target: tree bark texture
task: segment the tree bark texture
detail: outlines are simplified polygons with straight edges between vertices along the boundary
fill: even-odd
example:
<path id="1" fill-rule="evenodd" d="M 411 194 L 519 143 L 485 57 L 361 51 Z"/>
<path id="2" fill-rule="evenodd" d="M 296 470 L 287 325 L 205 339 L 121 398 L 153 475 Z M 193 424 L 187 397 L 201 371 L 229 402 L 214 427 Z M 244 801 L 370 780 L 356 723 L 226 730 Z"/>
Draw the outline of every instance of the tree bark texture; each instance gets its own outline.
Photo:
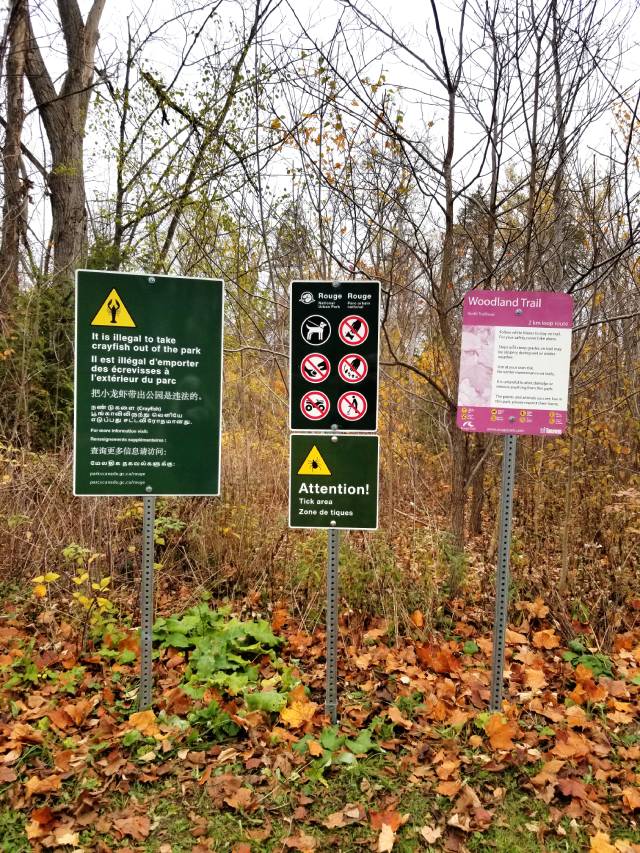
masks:
<path id="1" fill-rule="evenodd" d="M 84 135 L 93 79 L 95 51 L 99 37 L 98 26 L 106 0 L 94 0 L 85 24 L 76 0 L 58 0 L 58 9 L 66 46 L 67 68 L 59 93 L 55 88 L 34 34 L 30 18 L 27 13 L 28 45 L 26 56 L 26 72 L 47 136 L 51 151 L 51 168 L 49 176 L 49 188 L 51 196 L 53 260 L 54 281 L 61 284 L 70 282 L 75 268 L 86 254 L 86 215 L 83 152 Z"/>
<path id="2" fill-rule="evenodd" d="M 4 331 L 8 328 L 19 286 L 18 276 L 20 241 L 26 222 L 25 210 L 28 189 L 20 174 L 21 156 L 20 146 L 24 119 L 24 89 L 25 49 L 27 32 L 25 0 L 14 0 L 10 8 L 7 30 L 6 91 L 6 129 L 2 157 L 4 189 L 2 232 L 0 247 L 0 322 Z"/>

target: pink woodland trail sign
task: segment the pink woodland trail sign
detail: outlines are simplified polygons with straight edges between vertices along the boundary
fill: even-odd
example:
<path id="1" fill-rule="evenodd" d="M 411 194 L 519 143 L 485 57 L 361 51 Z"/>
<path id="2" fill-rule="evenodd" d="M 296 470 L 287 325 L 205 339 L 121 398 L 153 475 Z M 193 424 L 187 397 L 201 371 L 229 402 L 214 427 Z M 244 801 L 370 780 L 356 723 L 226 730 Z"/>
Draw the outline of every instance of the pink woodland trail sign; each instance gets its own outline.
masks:
<path id="1" fill-rule="evenodd" d="M 470 291 L 464 297 L 457 419 L 457 424 L 463 431 L 508 434 L 561 435 L 567 424 L 567 405 L 570 363 L 573 299 L 568 294 L 516 291 Z"/>

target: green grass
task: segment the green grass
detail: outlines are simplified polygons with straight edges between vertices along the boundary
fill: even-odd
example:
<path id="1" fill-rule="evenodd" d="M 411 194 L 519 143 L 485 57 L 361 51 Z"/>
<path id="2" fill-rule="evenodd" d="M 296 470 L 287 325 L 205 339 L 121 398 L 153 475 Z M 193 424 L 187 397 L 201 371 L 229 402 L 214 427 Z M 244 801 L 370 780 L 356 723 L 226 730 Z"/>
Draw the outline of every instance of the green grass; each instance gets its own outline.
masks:
<path id="1" fill-rule="evenodd" d="M 23 814 L 8 808 L 0 811 L 0 837 L 2 853 L 29 853 L 31 850 L 31 846 L 27 838 L 25 828 L 26 820 Z"/>

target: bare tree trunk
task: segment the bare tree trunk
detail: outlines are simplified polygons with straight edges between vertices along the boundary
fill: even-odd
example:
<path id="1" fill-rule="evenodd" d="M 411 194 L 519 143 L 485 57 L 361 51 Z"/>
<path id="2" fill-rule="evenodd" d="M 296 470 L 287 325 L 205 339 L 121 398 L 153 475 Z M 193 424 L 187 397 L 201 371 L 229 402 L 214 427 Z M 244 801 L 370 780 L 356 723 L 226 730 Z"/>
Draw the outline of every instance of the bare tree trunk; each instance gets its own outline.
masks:
<path id="1" fill-rule="evenodd" d="M 67 68 L 62 85 L 58 94 L 44 61 L 27 13 L 28 41 L 26 56 L 26 72 L 51 148 L 52 166 L 49 178 L 49 187 L 51 195 L 53 259 L 54 280 L 58 283 L 69 283 L 74 269 L 86 252 L 86 219 L 83 150 L 85 128 L 94 72 L 94 57 L 99 36 L 98 26 L 106 0 L 94 0 L 85 25 L 77 0 L 58 0 L 58 9 L 67 51 Z M 27 9 L 29 0 L 24 0 Z"/>
<path id="2" fill-rule="evenodd" d="M 20 176 L 21 151 L 20 147 L 24 117 L 24 82 L 26 37 L 27 33 L 25 0 L 14 0 L 10 9 L 7 30 L 8 47 L 6 67 L 6 128 L 2 159 L 4 179 L 4 192 L 2 230 L 0 249 L 0 325 L 4 331 L 9 326 L 19 286 L 18 275 L 20 236 L 24 233 L 26 218 L 27 188 Z"/>

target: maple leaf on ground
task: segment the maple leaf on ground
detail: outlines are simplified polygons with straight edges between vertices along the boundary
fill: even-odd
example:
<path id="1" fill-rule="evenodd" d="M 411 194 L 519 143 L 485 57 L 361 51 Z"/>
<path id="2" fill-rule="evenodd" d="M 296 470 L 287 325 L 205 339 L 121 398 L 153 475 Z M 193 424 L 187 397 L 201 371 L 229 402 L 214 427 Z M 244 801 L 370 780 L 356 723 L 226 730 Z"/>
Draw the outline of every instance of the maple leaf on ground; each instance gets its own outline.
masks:
<path id="1" fill-rule="evenodd" d="M 141 815 L 135 815 L 128 817 L 115 819 L 112 824 L 116 830 L 124 836 L 129 836 L 133 838 L 137 841 L 143 841 L 149 834 L 151 829 L 150 820 L 147 816 Z"/>
<path id="2" fill-rule="evenodd" d="M 529 780 L 536 786 L 542 786 L 550 782 L 556 783 L 558 780 L 558 771 L 564 766 L 565 762 L 559 759 L 552 759 L 544 764 L 541 770 Z"/>
<path id="3" fill-rule="evenodd" d="M 32 776 L 25 782 L 25 787 L 28 798 L 36 794 L 48 793 L 60 790 L 63 778 L 59 775 L 51 775 L 44 778 L 40 778 L 36 776 Z"/>
<path id="4" fill-rule="evenodd" d="M 80 836 L 78 832 L 73 830 L 71 826 L 67 825 L 62 825 L 55 828 L 53 834 L 54 840 L 57 846 L 63 846 L 67 845 L 77 847 L 80 842 Z"/>
<path id="5" fill-rule="evenodd" d="M 530 615 L 542 619 L 548 615 L 549 611 L 549 607 L 544 602 L 542 598 L 538 597 L 532 602 L 523 602 L 522 607 L 528 611 Z"/>
<path id="6" fill-rule="evenodd" d="M 533 645 L 537 648 L 543 648 L 549 650 L 556 648 L 560 646 L 560 639 L 555 632 L 554 629 L 544 629 L 533 634 Z"/>
<path id="7" fill-rule="evenodd" d="M 144 711 L 136 712 L 130 715 L 129 719 L 124 731 L 138 730 L 141 734 L 149 737 L 160 738 L 161 734 L 157 723 L 157 719 L 153 710 L 149 709 Z"/>
<path id="8" fill-rule="evenodd" d="M 388 718 L 395 724 L 398 725 L 407 730 L 413 729 L 413 722 L 405 718 L 400 710 L 394 704 L 388 708 L 387 713 Z"/>
<path id="9" fill-rule="evenodd" d="M 590 844 L 589 853 L 617 853 L 616 848 L 610 843 L 610 839 L 607 833 L 599 832 L 590 839 Z"/>
<path id="10" fill-rule="evenodd" d="M 415 646 L 416 656 L 423 666 L 432 669 L 435 673 L 446 674 L 460 670 L 462 665 L 449 648 L 432 644 L 428 645 L 416 644 Z"/>
<path id="11" fill-rule="evenodd" d="M 585 757 L 591 752 L 592 744 L 585 736 L 572 730 L 564 732 L 562 731 L 557 734 L 555 747 L 550 751 L 561 758 L 568 758 Z"/>
<path id="12" fill-rule="evenodd" d="M 284 839 L 283 843 L 285 847 L 302 851 L 305 853 L 308 851 L 315 851 L 317 844 L 317 840 L 313 837 L 303 832 L 298 836 L 290 836 Z"/>
<path id="13" fill-rule="evenodd" d="M 291 728 L 298 728 L 312 720 L 318 707 L 317 703 L 310 701 L 307 697 L 304 685 L 300 684 L 289 693 L 289 703 L 288 707 L 283 708 L 280 714 L 280 718 L 284 722 Z"/>
<path id="14" fill-rule="evenodd" d="M 389 853 L 393 848 L 396 838 L 396 834 L 389 824 L 384 823 L 381 828 L 377 844 L 377 853 Z"/>
<path id="15" fill-rule="evenodd" d="M 322 756 L 324 752 L 323 748 L 319 742 L 314 740 L 308 740 L 307 745 L 309 754 L 314 757 L 318 757 Z"/>
<path id="16" fill-rule="evenodd" d="M 351 824 L 360 822 L 365 819 L 366 813 L 363 807 L 359 804 L 348 804 L 340 811 L 330 814 L 322 823 L 327 829 L 342 828 Z"/>
<path id="17" fill-rule="evenodd" d="M 240 787 L 235 791 L 224 799 L 224 802 L 232 808 L 238 810 L 243 810 L 249 807 L 252 801 L 253 793 L 248 787 Z"/>
<path id="18" fill-rule="evenodd" d="M 428 826 L 424 826 L 419 829 L 420 835 L 426 843 L 431 845 L 435 843 L 442 835 L 443 830 L 440 827 L 432 828 Z"/>
<path id="19" fill-rule="evenodd" d="M 524 682 L 526 686 L 532 689 L 541 689 L 547 686 L 547 681 L 544 673 L 541 669 L 537 669 L 529 667 L 525 669 L 525 677 Z"/>
<path id="20" fill-rule="evenodd" d="M 623 801 L 626 807 L 627 808 L 632 811 L 640 809 L 640 789 L 630 786 L 623 789 L 622 794 Z"/>
<path id="21" fill-rule="evenodd" d="M 462 787 L 462 783 L 458 780 L 453 780 L 449 781 L 443 781 L 439 783 L 436 789 L 437 793 L 450 798 L 455 797 Z"/>
<path id="22" fill-rule="evenodd" d="M 569 797 L 586 800 L 589 798 L 584 784 L 577 779 L 563 778 L 558 781 L 558 788 L 564 796 Z"/>
<path id="23" fill-rule="evenodd" d="M 523 634 L 515 631 L 511 629 L 507 628 L 505 634 L 505 640 L 508 645 L 513 645 L 526 644 L 528 641 L 527 637 Z"/>
<path id="24" fill-rule="evenodd" d="M 514 748 L 513 738 L 520 733 L 520 729 L 516 723 L 505 719 L 502 714 L 498 712 L 491 715 L 488 720 L 485 726 L 485 731 L 489 737 L 492 748 L 503 750 L 510 750 Z"/>
<path id="25" fill-rule="evenodd" d="M 409 814 L 401 815 L 397 810 L 391 809 L 379 812 L 371 811 L 369 816 L 371 828 L 375 830 L 380 830 L 384 825 L 388 825 L 394 832 L 402 825 L 407 822 L 409 818 Z"/>

